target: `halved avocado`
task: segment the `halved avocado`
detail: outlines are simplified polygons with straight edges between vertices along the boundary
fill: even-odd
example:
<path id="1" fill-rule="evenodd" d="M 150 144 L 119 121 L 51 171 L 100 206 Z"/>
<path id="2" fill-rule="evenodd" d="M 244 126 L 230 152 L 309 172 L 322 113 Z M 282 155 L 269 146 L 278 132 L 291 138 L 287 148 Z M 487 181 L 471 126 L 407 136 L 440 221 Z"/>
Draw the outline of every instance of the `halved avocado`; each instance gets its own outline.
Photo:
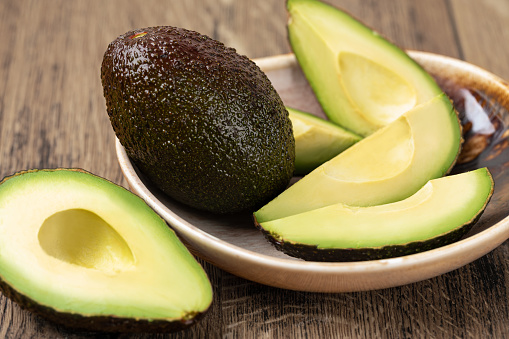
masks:
<path id="1" fill-rule="evenodd" d="M 25 171 L 4 179 L 0 184 L 0 287 L 6 295 L 24 307 L 65 326 L 97 331 L 170 331 L 183 329 L 194 323 L 207 311 L 212 301 L 211 285 L 203 269 L 164 221 L 138 197 L 120 186 L 84 171 L 60 169 Z"/>
<path id="2" fill-rule="evenodd" d="M 435 248 L 456 241 L 467 232 L 482 214 L 493 192 L 493 180 L 487 168 L 481 168 L 470 172 L 444 177 L 430 181 L 417 192 L 408 198 L 394 203 L 369 207 L 354 207 L 343 204 L 337 204 L 280 219 L 262 223 L 258 225 L 270 241 L 287 254 L 308 260 L 321 261 L 355 261 L 388 258 L 411 254 Z"/>
<path id="3" fill-rule="evenodd" d="M 360 22 L 341 10 L 316 0 L 287 0 L 287 6 L 289 14 L 288 29 L 289 41 L 299 63 L 324 111 L 330 120 L 360 135 L 366 136 L 395 120 L 405 112 L 420 104 L 425 103 L 442 91 L 432 77 L 402 50 Z"/>
<path id="4" fill-rule="evenodd" d="M 455 162 L 459 152 L 461 143 L 461 128 L 456 112 L 445 94 L 441 94 L 428 102 L 416 107 L 385 127 L 355 144 L 332 159 L 320 166 L 297 182 L 256 212 L 254 214 L 259 223 L 262 223 L 338 203 L 356 206 L 371 206 L 389 203 L 404 199 L 418 191 L 428 180 L 440 177 L 449 172 Z"/>
<path id="5" fill-rule="evenodd" d="M 309 113 L 287 107 L 293 127 L 293 131 L 295 139 L 295 175 L 302 175 L 307 174 L 317 167 L 340 153 L 361 139 L 362 138 L 344 129 L 337 125 Z"/>

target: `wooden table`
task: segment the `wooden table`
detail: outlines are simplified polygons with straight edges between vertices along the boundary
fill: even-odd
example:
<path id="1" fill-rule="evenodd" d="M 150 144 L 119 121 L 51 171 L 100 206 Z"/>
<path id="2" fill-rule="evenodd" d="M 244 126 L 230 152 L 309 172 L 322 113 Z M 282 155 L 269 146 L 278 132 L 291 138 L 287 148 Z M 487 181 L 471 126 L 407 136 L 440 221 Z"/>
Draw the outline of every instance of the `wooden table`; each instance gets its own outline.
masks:
<path id="1" fill-rule="evenodd" d="M 219 40 L 252 58 L 291 52 L 286 35 L 286 13 L 284 1 L 196 0 L 177 1 L 139 0 L 132 1 L 110 0 L 51 1 L 1 0 L 0 8 L 0 173 L 2 177 L 24 169 L 37 168 L 80 167 L 118 183 L 125 185 L 115 154 L 114 135 L 107 117 L 99 74 L 102 57 L 108 43 L 127 30 L 156 25 L 174 25 L 196 30 Z M 203 262 L 213 285 L 215 299 L 209 314 L 194 328 L 167 337 L 281 338 L 372 337 L 398 338 L 402 337 L 463 338 L 509 337 L 509 241 L 468 266 L 438 277 L 406 286 L 377 291 L 337 294 L 305 293 L 271 288 L 239 278 Z M 463 59 L 483 67 L 509 80 L 509 0 L 434 0 L 420 1 L 398 0 L 358 1 L 336 0 L 330 2 L 344 8 L 404 48 L 428 51 Z M 0 338 L 77 338 L 94 336 L 88 333 L 68 331 L 22 309 L 0 295 Z M 136 339 L 150 336 L 132 335 Z"/>

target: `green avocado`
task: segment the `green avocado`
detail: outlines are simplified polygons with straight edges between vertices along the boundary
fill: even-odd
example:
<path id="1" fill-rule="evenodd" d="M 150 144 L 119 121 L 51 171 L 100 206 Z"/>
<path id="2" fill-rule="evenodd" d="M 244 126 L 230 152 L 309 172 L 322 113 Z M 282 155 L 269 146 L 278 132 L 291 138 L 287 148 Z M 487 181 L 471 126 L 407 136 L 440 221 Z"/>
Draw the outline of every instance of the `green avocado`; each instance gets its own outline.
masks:
<path id="1" fill-rule="evenodd" d="M 115 134 L 131 159 L 141 172 L 172 198 L 195 208 L 216 213 L 252 212 L 286 188 L 294 172 L 295 147 L 291 121 L 281 99 L 266 76 L 255 63 L 219 42 L 196 32 L 174 27 L 161 26 L 135 30 L 124 34 L 109 44 L 103 58 L 101 76 L 107 110 Z"/>
<path id="2" fill-rule="evenodd" d="M 343 11 L 317 0 L 287 0 L 289 19 L 287 26 L 290 44 L 302 69 L 323 109 L 330 120 L 362 136 L 366 136 L 395 120 L 401 115 L 416 106 L 426 102 L 439 94 L 441 90 L 432 77 L 402 50 Z"/>
<path id="3" fill-rule="evenodd" d="M 358 142 L 332 159 L 326 162 L 288 188 L 277 197 L 254 213 L 259 223 L 281 218 L 338 203 L 342 203 L 353 206 L 369 206 L 389 203 L 404 199 L 415 193 L 429 180 L 440 177 L 449 172 L 456 160 L 461 146 L 461 128 L 457 114 L 446 95 L 442 94 L 424 104 L 417 106 L 380 130 Z"/>
<path id="4" fill-rule="evenodd" d="M 259 224 L 268 239 L 287 254 L 308 260 L 321 261 L 355 261 L 388 258 L 411 254 L 442 246 L 457 240 L 466 233 L 482 214 L 493 192 L 493 180 L 486 167 L 472 171 L 431 180 L 413 195 L 406 199 L 394 203 L 368 207 L 354 207 L 343 204 L 337 204 L 275 220 Z"/>
<path id="5" fill-rule="evenodd" d="M 309 113 L 287 107 L 290 119 L 292 122 L 295 141 L 295 175 L 304 175 L 310 172 L 317 167 L 340 153 L 361 139 L 362 138 L 344 129 L 337 125 Z"/>
<path id="6" fill-rule="evenodd" d="M 195 323 L 210 307 L 212 300 L 212 289 L 206 273 L 166 223 L 138 197 L 120 186 L 82 170 L 60 169 L 23 171 L 4 179 L 0 185 L 0 287 L 3 293 L 22 306 L 64 326 L 94 331 L 133 332 L 153 332 L 181 330 Z"/>

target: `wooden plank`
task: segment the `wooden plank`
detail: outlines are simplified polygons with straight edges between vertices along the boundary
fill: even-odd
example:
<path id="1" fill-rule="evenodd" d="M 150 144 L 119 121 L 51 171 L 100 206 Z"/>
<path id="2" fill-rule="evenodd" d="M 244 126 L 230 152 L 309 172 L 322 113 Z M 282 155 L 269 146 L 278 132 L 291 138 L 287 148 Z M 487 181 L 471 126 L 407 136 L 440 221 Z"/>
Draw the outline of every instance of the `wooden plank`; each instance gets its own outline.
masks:
<path id="1" fill-rule="evenodd" d="M 22 169 L 38 167 L 81 167 L 119 183 L 125 184 L 115 158 L 114 137 L 106 115 L 99 74 L 102 55 L 111 40 L 130 29 L 156 25 L 173 25 L 193 29 L 216 38 L 252 58 L 291 52 L 286 37 L 284 1 L 254 1 L 214 0 L 160 1 L 156 0 L 130 1 L 18 1 L 0 1 L 0 25 L 3 41 L 0 47 L 0 174 L 4 176 Z M 307 293 L 277 289 L 246 281 L 204 263 L 214 288 L 214 303 L 208 315 L 192 329 L 168 337 L 180 338 L 336 337 L 382 338 L 405 337 L 505 337 L 509 331 L 508 287 L 509 275 L 509 246 L 507 242 L 492 253 L 461 269 L 420 283 L 379 291 L 338 294 Z M 330 2 L 344 8 L 402 47 L 444 54 L 455 57 L 462 56 L 505 77 L 509 76 L 508 66 L 504 59 L 509 47 L 497 39 L 507 39 L 507 1 L 440 0 L 414 1 L 335 0 Z M 64 329 L 28 312 L 0 296 L 0 337 L 85 338 L 92 334 Z M 133 335 L 132 338 L 148 338 L 150 335 Z M 480 19 L 476 14 L 489 13 Z"/>
<path id="2" fill-rule="evenodd" d="M 486 0 L 482 1 L 468 0 L 450 0 L 454 19 L 457 25 L 457 32 L 463 52 L 465 60 L 484 68 L 498 75 L 504 79 L 509 79 L 509 64 L 507 60 L 509 53 L 509 48 L 508 44 L 509 38 L 509 1 L 505 0 Z"/>

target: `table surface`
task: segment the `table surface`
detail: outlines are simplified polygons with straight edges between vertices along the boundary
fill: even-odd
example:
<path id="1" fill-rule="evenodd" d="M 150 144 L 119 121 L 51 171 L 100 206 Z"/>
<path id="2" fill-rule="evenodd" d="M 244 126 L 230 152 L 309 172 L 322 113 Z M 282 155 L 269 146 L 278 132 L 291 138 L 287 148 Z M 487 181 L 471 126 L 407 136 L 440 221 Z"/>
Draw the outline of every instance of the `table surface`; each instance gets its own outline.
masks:
<path id="1" fill-rule="evenodd" d="M 255 58 L 290 52 L 286 31 L 287 16 L 284 1 L 197 0 L 175 1 L 143 0 L 127 1 L 115 0 L 50 1 L 2 0 L 0 4 L 0 177 L 25 169 L 40 168 L 79 167 L 126 186 L 115 156 L 114 135 L 107 117 L 99 74 L 103 54 L 109 42 L 130 29 L 158 25 L 173 25 L 195 30 L 219 40 L 251 58 Z M 401 287 L 366 292 L 335 294 L 308 293 L 277 289 L 238 278 L 202 261 L 212 283 L 215 297 L 209 312 L 201 322 L 186 331 L 156 337 L 243 337 L 247 338 L 310 337 L 427 337 L 431 338 L 472 337 L 509 337 L 509 241 L 467 266 L 435 278 Z M 345 9 L 403 48 L 433 52 L 466 60 L 509 80 L 509 25 L 509 0 L 434 0 L 420 1 L 398 0 L 336 0 L 329 2 Z M 55 325 L 25 310 L 0 294 L 0 337 L 75 338 L 90 337 L 97 334 L 72 331 Z M 151 335 L 137 334 L 132 338 L 145 338 Z"/>

